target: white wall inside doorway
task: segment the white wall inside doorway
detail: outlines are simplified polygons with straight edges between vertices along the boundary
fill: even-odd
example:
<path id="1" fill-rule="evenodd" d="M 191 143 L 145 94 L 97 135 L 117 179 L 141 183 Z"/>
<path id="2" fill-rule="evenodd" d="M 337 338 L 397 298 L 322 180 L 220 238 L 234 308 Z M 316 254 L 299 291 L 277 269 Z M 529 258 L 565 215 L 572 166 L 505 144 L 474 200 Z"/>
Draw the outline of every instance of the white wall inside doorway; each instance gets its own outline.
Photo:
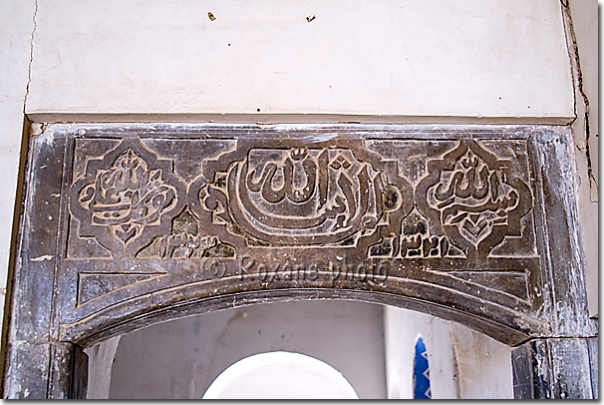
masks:
<path id="1" fill-rule="evenodd" d="M 340 371 L 353 387 L 361 399 L 386 399 L 386 385 L 383 326 L 383 306 L 351 301 L 330 301 L 302 301 L 256 305 L 209 313 L 158 324 L 122 336 L 114 364 L 109 398 L 120 399 L 183 398 L 201 398 L 214 379 L 228 367 L 237 361 L 254 354 L 275 351 L 288 351 L 304 354 L 325 362 Z"/>
<path id="2" fill-rule="evenodd" d="M 511 348 L 465 326 L 425 314 L 399 308 L 352 301 L 322 300 L 263 304 L 219 311 L 157 324 L 102 343 L 87 350 L 90 357 L 89 397 L 119 399 L 152 399 L 201 398 L 215 379 L 232 365 L 245 358 L 261 353 L 283 351 L 303 354 L 324 362 L 338 370 L 351 385 L 361 399 L 412 399 L 412 372 L 415 340 L 419 333 L 424 338 L 429 356 L 432 398 L 439 399 L 513 398 L 511 363 Z"/>

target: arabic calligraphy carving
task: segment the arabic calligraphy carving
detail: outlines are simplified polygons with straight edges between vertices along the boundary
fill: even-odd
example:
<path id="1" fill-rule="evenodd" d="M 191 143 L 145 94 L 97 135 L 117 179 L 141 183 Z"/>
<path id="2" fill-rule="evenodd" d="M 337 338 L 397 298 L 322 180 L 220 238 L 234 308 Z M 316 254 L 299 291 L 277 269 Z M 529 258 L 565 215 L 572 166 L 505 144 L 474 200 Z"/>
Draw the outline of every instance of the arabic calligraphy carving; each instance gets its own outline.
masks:
<path id="1" fill-rule="evenodd" d="M 217 135 L 180 133 L 175 137 L 156 133 L 102 138 L 97 134 L 73 140 L 66 175 L 72 176 L 69 192 L 70 217 L 64 217 L 66 271 L 78 277 L 76 307 L 82 316 L 130 297 L 152 296 L 159 291 L 197 291 L 198 287 L 215 297 L 224 293 L 285 288 L 375 289 L 424 299 L 424 291 L 462 292 L 461 299 L 491 297 L 495 304 L 515 309 L 532 302 L 529 273 L 539 265 L 537 222 L 532 213 L 534 171 L 531 158 L 535 148 L 529 140 L 486 137 L 476 141 L 459 132 L 430 140 L 422 134 L 374 136 L 353 134 L 310 138 L 287 133 L 242 136 L 221 130 Z M 387 279 L 371 280 L 366 269 L 386 269 Z"/>
<path id="2" fill-rule="evenodd" d="M 453 319 L 469 319 L 476 328 L 501 328 L 500 335 L 513 345 L 549 330 L 541 315 L 552 298 L 544 284 L 551 285 L 552 270 L 564 269 L 566 254 L 549 261 L 557 237 L 572 248 L 572 221 L 550 226 L 547 221 L 564 213 L 567 194 L 555 194 L 557 188 L 570 186 L 555 165 L 568 162 L 548 153 L 564 153 L 568 131 L 522 127 L 311 125 L 278 125 L 274 126 L 173 124 L 139 125 L 62 125 L 33 140 L 23 226 L 22 268 L 46 273 L 54 282 L 51 296 L 58 314 L 52 319 L 57 340 L 87 345 L 152 321 L 243 304 L 293 298 L 350 298 L 398 303 Z"/>
<path id="3" fill-rule="evenodd" d="M 156 156 L 137 141 L 124 141 L 101 160 L 89 160 L 86 175 L 78 180 L 72 187 L 71 208 L 72 213 L 80 222 L 80 236 L 93 236 L 103 245 L 113 251 L 128 251 L 133 253 L 155 235 L 165 232 L 166 224 L 182 205 L 178 197 L 179 193 L 183 193 L 184 189 L 179 180 L 171 174 L 170 162 L 159 160 Z"/>
<path id="4" fill-rule="evenodd" d="M 204 257 L 234 257 L 234 249 L 230 246 L 220 242 L 217 236 L 211 235 L 199 235 L 199 226 L 197 218 L 192 214 L 187 207 L 181 214 L 174 218 L 172 228 L 172 233 L 168 235 L 157 236 L 150 245 L 141 250 L 137 255 L 137 258 L 176 259 L 198 259 Z"/>
<path id="5" fill-rule="evenodd" d="M 97 172 L 95 182 L 87 185 L 79 192 L 79 201 L 82 206 L 91 212 L 93 225 L 108 227 L 114 237 L 125 244 L 139 236 L 145 225 L 155 223 L 162 211 L 175 204 L 175 188 L 161 182 L 161 170 L 155 170 L 149 171 L 146 162 L 129 148 L 125 153 L 118 158 L 110 169 Z"/>
<path id="6" fill-rule="evenodd" d="M 358 160 L 349 148 L 320 148 L 314 149 L 293 147 L 288 149 L 266 148 L 250 148 L 244 159 L 232 162 L 226 171 L 216 171 L 212 182 L 201 189 L 199 196 L 200 207 L 211 213 L 212 223 L 225 225 L 231 233 L 245 236 L 248 246 L 313 246 L 318 247 L 341 246 L 357 246 L 358 239 L 374 234 L 379 226 L 388 225 L 384 220 L 384 213 L 399 210 L 403 200 L 400 187 L 390 183 L 384 174 L 369 163 Z"/>
<path id="7" fill-rule="evenodd" d="M 428 175 L 417 185 L 416 196 L 419 210 L 425 215 L 432 226 L 432 234 L 441 235 L 446 234 L 454 246 L 459 246 L 468 258 L 486 257 L 494 247 L 503 241 L 506 236 L 519 236 L 521 232 L 520 219 L 530 211 L 532 203 L 532 195 L 527 184 L 514 175 L 511 161 L 499 159 L 474 141 L 462 140 L 457 148 L 447 154 L 441 159 L 428 161 Z"/>
<path id="8" fill-rule="evenodd" d="M 173 160 L 161 158 L 138 140 L 124 139 L 102 157 L 87 159 L 71 189 L 71 212 L 80 225 L 72 229 L 83 238 L 93 238 L 110 252 L 151 259 L 192 259 L 208 257 L 234 257 L 237 249 L 259 247 L 351 247 L 365 249 L 365 256 L 379 258 L 436 258 L 453 257 L 471 259 L 487 256 L 508 237 L 521 236 L 526 222 L 523 218 L 531 211 L 532 195 L 527 184 L 514 173 L 514 163 L 498 156 L 474 140 L 447 141 L 448 147 L 434 157 L 428 157 L 422 177 L 417 177 L 415 188 L 400 173 L 399 166 L 405 163 L 367 150 L 363 141 L 343 141 L 325 146 L 307 147 L 302 143 L 280 147 L 278 142 L 237 141 L 237 146 L 211 159 L 198 158 L 203 171 L 188 187 L 174 173 Z M 404 156 L 405 149 L 392 150 Z M 513 246 L 517 246 L 522 240 L 515 240 Z"/>

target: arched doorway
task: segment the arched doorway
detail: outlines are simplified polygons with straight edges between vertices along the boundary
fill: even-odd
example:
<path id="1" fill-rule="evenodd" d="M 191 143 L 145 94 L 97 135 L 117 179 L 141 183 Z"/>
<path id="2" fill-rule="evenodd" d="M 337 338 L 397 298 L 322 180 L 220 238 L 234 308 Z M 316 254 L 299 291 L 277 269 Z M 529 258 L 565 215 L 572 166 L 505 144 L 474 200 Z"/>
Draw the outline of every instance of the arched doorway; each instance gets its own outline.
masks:
<path id="1" fill-rule="evenodd" d="M 153 399 L 197 399 L 202 397 L 216 378 L 231 365 L 256 354 L 279 351 L 303 354 L 328 364 L 342 374 L 362 399 L 386 398 L 385 342 L 384 337 L 384 308 L 380 305 L 355 301 L 333 300 L 304 300 L 300 301 L 267 303 L 206 313 L 157 324 L 122 335 L 114 358 L 104 360 L 98 357 L 90 357 L 89 370 L 102 369 L 105 376 L 109 374 L 111 385 L 99 397 L 115 399 Z"/>
<path id="2" fill-rule="evenodd" d="M 358 399 L 358 396 L 350 384 L 339 371 L 326 363 L 311 357 L 297 353 L 277 351 L 257 354 L 236 362 L 220 374 L 204 394 L 203 399 Z"/>
<path id="3" fill-rule="evenodd" d="M 89 356 L 88 398 L 108 399 L 200 399 L 215 379 L 232 364 L 256 354 L 277 351 L 296 352 L 321 360 L 340 371 L 354 388 L 360 399 L 410 399 L 414 397 L 414 348 L 418 333 L 424 337 L 429 357 L 432 398 L 439 399 L 513 398 L 511 348 L 469 328 L 425 314 L 393 307 L 354 301 L 330 300 L 299 301 L 261 304 L 213 312 L 156 324 L 121 336 L 117 348 L 114 340 L 96 345 L 86 350 Z M 115 357 L 106 355 L 116 348 Z"/>
<path id="4" fill-rule="evenodd" d="M 347 125 L 290 127 L 186 125 L 92 125 L 72 126 L 50 125 L 42 135 L 32 139 L 25 204 L 22 218 L 19 260 L 14 277 L 5 392 L 7 397 L 67 397 L 81 395 L 82 348 L 152 323 L 225 308 L 294 299 L 350 299 L 404 307 L 461 323 L 517 348 L 514 355 L 517 397 L 581 396 L 593 392 L 589 381 L 582 377 L 591 366 L 595 330 L 588 320 L 573 187 L 570 132 L 567 127 L 457 127 Z M 553 359 L 564 365 L 562 372 L 549 373 Z M 583 372 L 579 373 L 574 365 L 579 356 Z"/>

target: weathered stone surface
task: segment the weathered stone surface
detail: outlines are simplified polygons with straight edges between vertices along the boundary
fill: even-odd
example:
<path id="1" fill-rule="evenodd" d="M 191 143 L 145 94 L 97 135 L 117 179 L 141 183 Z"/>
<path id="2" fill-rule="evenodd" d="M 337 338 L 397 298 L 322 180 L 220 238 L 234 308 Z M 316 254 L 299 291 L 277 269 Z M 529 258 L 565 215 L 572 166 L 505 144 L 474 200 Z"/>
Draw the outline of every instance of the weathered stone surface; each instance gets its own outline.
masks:
<path id="1" fill-rule="evenodd" d="M 51 126 L 32 142 L 19 262 L 16 268 L 11 331 L 12 340 L 56 342 L 86 346 L 151 323 L 222 308 L 278 300 L 336 298 L 364 300 L 413 309 L 460 322 L 508 344 L 517 345 L 532 338 L 593 336 L 594 330 L 587 317 L 580 241 L 577 230 L 567 127 L 474 127 L 336 126 L 278 127 L 189 125 Z M 533 384 L 518 380 L 521 388 Z"/>
<path id="2" fill-rule="evenodd" d="M 49 366 L 50 350 L 50 344 L 46 343 L 34 343 L 13 341 L 8 344 L 4 377 L 4 389 L 3 398 L 18 399 L 44 399 L 48 397 Z"/>
<path id="3" fill-rule="evenodd" d="M 514 391 L 516 399 L 529 399 L 533 398 L 544 399 L 560 398 L 565 399 L 590 399 L 597 398 L 597 390 L 593 391 L 592 382 L 597 372 L 597 365 L 595 369 L 591 363 L 588 349 L 589 339 L 581 338 L 552 338 L 533 340 L 524 344 L 513 350 L 512 356 Z"/>
<path id="4" fill-rule="evenodd" d="M 590 373 L 592 389 L 593 397 L 595 399 L 599 399 L 599 389 L 598 391 L 599 383 L 599 355 L 598 338 L 596 337 L 594 338 L 588 338 L 587 341 L 589 354 L 590 364 Z"/>
<path id="5" fill-rule="evenodd" d="M 48 398 L 53 399 L 65 399 L 70 398 L 77 399 L 86 397 L 86 385 L 88 373 L 88 367 L 87 356 L 79 346 L 69 343 L 56 343 L 51 345 L 50 350 L 50 362 L 48 392 Z"/>
<path id="6" fill-rule="evenodd" d="M 63 160 L 66 137 L 58 137 L 42 142 L 31 142 L 27 186 L 28 197 L 25 203 L 24 214 L 21 219 L 20 248 L 19 262 L 14 277 L 16 286 L 13 297 L 12 318 L 20 327 L 10 329 L 12 339 L 22 341 L 46 341 L 50 340 L 54 280 L 57 275 L 55 271 L 57 264 L 60 263 L 58 244 L 62 236 L 59 227 L 59 219 L 61 215 L 61 189 L 63 181 Z"/>
<path id="7" fill-rule="evenodd" d="M 17 399 L 52 399 L 85 398 L 86 392 L 86 381 L 88 373 L 87 357 L 80 347 L 71 343 L 63 343 L 59 342 L 51 343 L 15 342 L 9 343 L 7 366 L 5 370 L 4 393 L 4 398 Z"/>
<path id="8" fill-rule="evenodd" d="M 355 131 L 343 131 L 339 134 L 272 131 L 210 131 L 201 139 L 180 130 L 141 136 L 134 131 L 118 140 L 111 136 L 111 129 L 99 129 L 73 138 L 73 165 L 69 168 L 69 237 L 63 269 L 69 277 L 77 275 L 78 301 L 64 310 L 62 336 L 77 340 L 93 323 L 98 332 L 105 327 L 95 324 L 101 319 L 121 323 L 135 311 L 147 311 L 151 296 L 158 312 L 173 302 L 208 301 L 219 295 L 291 289 L 315 289 L 318 296 L 334 296 L 334 290 L 364 293 L 387 293 L 438 304 L 432 311 L 445 307 L 475 315 L 477 328 L 512 343 L 543 332 L 544 323 L 527 315 L 537 298 L 529 292 L 527 273 L 540 271 L 535 235 L 533 169 L 529 160 L 531 139 L 493 139 L 492 133 L 479 140 L 461 136 L 430 140 L 402 133 L 383 139 L 373 139 Z M 483 323 L 489 318 L 505 326 L 498 332 Z M 98 310 L 104 317 L 89 318 Z M 90 324 L 82 325 L 81 319 L 90 319 Z"/>

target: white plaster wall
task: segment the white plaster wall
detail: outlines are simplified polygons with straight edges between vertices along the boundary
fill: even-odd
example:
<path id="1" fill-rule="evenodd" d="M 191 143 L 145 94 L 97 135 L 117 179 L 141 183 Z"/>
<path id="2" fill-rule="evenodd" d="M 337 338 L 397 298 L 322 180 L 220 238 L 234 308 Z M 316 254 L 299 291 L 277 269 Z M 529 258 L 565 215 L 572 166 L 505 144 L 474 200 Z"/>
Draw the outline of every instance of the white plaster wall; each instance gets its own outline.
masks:
<path id="1" fill-rule="evenodd" d="M 286 351 L 304 354 L 325 362 L 343 374 L 353 387 L 361 399 L 386 398 L 383 320 L 383 306 L 351 301 L 304 301 L 256 305 L 195 316 L 159 324 L 122 336 L 116 355 L 111 382 L 110 399 L 128 399 L 201 398 L 214 379 L 229 366 L 237 361 L 254 354 L 272 351 Z"/>
<path id="2" fill-rule="evenodd" d="M 453 348 L 458 373 L 459 391 L 459 397 L 463 399 L 514 399 L 511 363 L 511 348 L 481 333 L 475 331 L 455 322 L 447 322 L 450 337 L 453 342 Z"/>
<path id="3" fill-rule="evenodd" d="M 591 180 L 591 200 L 596 203 L 598 199 L 597 190 L 597 181 L 599 177 L 598 168 L 598 145 L 599 123 L 599 101 L 598 94 L 599 74 L 598 65 L 599 59 L 598 42 L 598 0 L 570 0 L 569 5 L 575 37 L 577 42 L 581 68 L 582 89 L 589 104 L 590 146 L 591 162 L 594 176 Z M 582 104 L 583 99 L 576 102 Z M 576 97 L 582 98 L 581 94 Z"/>
<path id="4" fill-rule="evenodd" d="M 599 106 L 598 93 L 598 4 L 596 0 L 571 0 L 568 7 L 572 23 L 572 35 L 570 31 L 570 23 L 567 27 L 567 33 L 572 54 L 573 40 L 575 40 L 579 58 L 578 62 L 573 63 L 575 82 L 575 98 L 577 119 L 572 126 L 576 145 L 575 153 L 579 183 L 577 191 L 577 197 L 579 208 L 579 221 L 581 225 L 581 233 L 585 255 L 586 269 L 586 283 L 590 316 L 597 317 L 599 304 L 598 261 L 599 249 L 598 228 L 598 134 L 599 130 L 598 125 Z M 586 111 L 589 118 L 585 119 Z M 588 151 L 590 159 L 586 158 Z M 588 169 L 591 165 L 591 173 Z"/>
<path id="5" fill-rule="evenodd" d="M 0 185 L 0 308 L 4 308 L 6 279 L 11 247 L 15 241 L 11 242 L 15 201 L 24 117 L 24 108 L 28 76 L 35 0 L 1 0 L 0 5 L 0 171 L 2 178 Z"/>
<path id="6" fill-rule="evenodd" d="M 97 344 L 84 350 L 88 357 L 89 363 L 87 391 L 86 399 L 108 399 L 111 380 L 111 372 L 116 353 L 121 337 L 117 336 Z"/>
<path id="7" fill-rule="evenodd" d="M 415 339 L 420 334 L 424 339 L 429 358 L 432 399 L 513 399 L 513 392 L 510 347 L 458 323 L 443 320 L 430 315 L 394 307 L 385 306 L 385 337 L 388 399 L 413 399 L 412 373 Z"/>
<path id="8" fill-rule="evenodd" d="M 458 376 L 453 349 L 453 344 L 450 337 L 447 322 L 431 315 L 390 306 L 385 306 L 385 315 L 384 320 L 385 330 L 387 390 L 389 399 L 413 399 L 413 388 L 412 377 L 414 354 L 414 348 L 417 336 L 421 335 L 424 339 L 428 356 L 430 371 L 432 399 L 460 399 Z"/>
<path id="9" fill-rule="evenodd" d="M 498 122 L 569 122 L 573 115 L 572 87 L 560 8 L 558 0 L 407 0 L 303 1 L 197 0 L 167 1 L 124 0 L 45 0 L 39 2 L 30 95 L 26 111 L 34 120 L 71 120 L 74 114 L 173 114 L 209 116 L 217 120 L 234 120 L 219 114 L 253 115 L 242 120 L 277 121 L 279 116 L 253 117 L 254 114 L 287 114 L 286 120 L 302 120 L 304 114 L 346 116 L 392 116 L 381 121 L 414 120 L 440 121 L 453 118 L 491 118 Z M 212 22 L 206 13 L 212 12 L 216 19 Z"/>

